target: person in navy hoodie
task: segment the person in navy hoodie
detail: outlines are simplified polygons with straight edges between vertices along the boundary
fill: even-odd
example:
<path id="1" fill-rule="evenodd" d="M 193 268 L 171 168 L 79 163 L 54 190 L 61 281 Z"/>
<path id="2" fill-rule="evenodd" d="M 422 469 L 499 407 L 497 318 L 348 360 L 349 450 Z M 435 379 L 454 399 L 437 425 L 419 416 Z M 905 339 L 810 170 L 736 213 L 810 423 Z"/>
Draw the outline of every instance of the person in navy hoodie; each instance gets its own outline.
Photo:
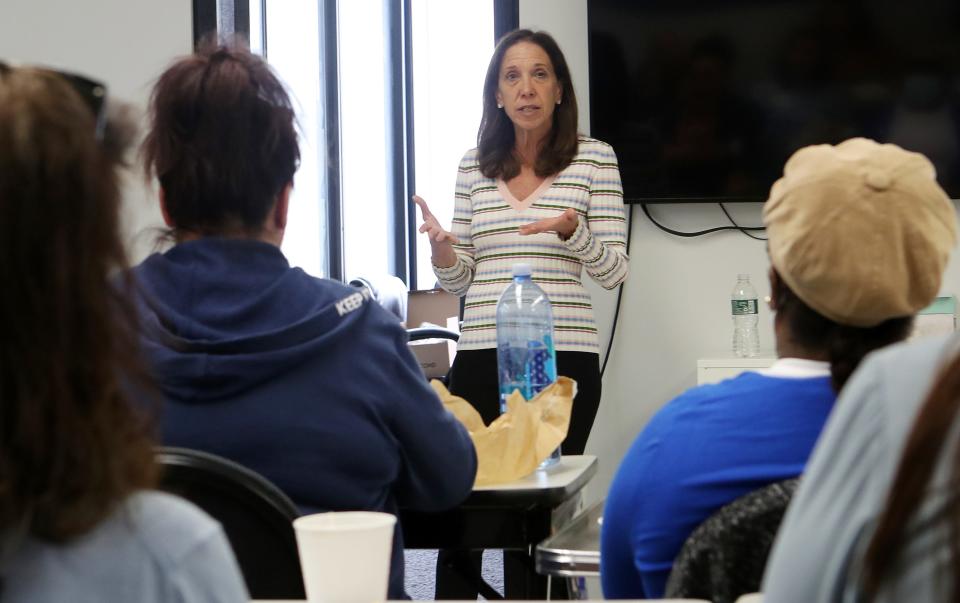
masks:
<path id="1" fill-rule="evenodd" d="M 470 493 L 476 472 L 476 452 L 466 430 L 443 406 L 426 381 L 408 348 L 406 334 L 398 320 L 366 295 L 344 284 L 311 276 L 289 265 L 281 250 L 293 177 L 300 160 L 293 111 L 282 84 L 261 59 L 242 48 L 212 45 L 177 61 L 160 76 L 151 96 L 149 132 L 142 149 L 147 169 L 159 179 L 161 210 L 176 244 L 165 253 L 152 255 L 133 270 L 141 290 L 138 303 L 143 322 L 142 343 L 167 402 L 161 419 L 164 444 L 204 450 L 227 457 L 264 475 L 287 493 L 305 513 L 328 510 L 371 510 L 397 513 L 400 507 L 434 512 L 457 505 Z M 403 598 L 403 545 L 399 525 L 395 537 L 388 597 Z"/>

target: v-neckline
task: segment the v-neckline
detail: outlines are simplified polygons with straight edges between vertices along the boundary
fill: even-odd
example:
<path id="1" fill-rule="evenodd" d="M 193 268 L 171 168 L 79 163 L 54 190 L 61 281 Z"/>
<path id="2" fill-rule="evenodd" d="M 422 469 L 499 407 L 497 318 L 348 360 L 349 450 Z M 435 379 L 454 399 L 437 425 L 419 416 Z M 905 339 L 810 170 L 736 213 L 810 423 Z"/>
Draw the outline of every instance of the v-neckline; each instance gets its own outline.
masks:
<path id="1" fill-rule="evenodd" d="M 501 178 L 497 178 L 497 186 L 498 190 L 506 202 L 516 211 L 521 212 L 530 208 L 545 192 L 553 183 L 556 178 L 555 174 L 545 178 L 539 186 L 526 197 L 522 200 L 518 200 L 510 191 L 505 181 Z"/>

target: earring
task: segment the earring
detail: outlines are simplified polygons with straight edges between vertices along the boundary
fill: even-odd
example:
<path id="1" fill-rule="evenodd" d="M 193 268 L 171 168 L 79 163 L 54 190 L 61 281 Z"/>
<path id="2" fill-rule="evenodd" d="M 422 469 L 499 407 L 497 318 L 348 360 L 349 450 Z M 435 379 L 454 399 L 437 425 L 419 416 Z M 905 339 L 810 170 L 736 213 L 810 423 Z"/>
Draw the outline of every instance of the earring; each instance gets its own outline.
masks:
<path id="1" fill-rule="evenodd" d="M 776 308 L 771 297 L 771 296 L 768 295 L 764 297 L 765 304 L 766 303 L 771 310 L 776 310 Z"/>
<path id="2" fill-rule="evenodd" d="M 498 102 L 497 104 L 497 108 L 500 109 L 504 108 L 503 107 L 503 104 Z"/>
<path id="3" fill-rule="evenodd" d="M 561 104 L 561 99 L 557 99 L 556 104 L 559 105 Z"/>

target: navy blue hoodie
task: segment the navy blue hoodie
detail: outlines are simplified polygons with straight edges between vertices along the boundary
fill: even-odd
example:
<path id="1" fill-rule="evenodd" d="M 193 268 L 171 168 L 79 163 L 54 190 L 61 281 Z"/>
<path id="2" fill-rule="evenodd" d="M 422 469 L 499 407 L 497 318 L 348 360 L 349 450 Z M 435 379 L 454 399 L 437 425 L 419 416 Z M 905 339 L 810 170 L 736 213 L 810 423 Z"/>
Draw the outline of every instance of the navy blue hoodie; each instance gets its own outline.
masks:
<path id="1" fill-rule="evenodd" d="M 178 244 L 165 254 L 154 254 L 133 270 L 142 290 L 138 302 L 143 324 L 142 344 L 166 399 L 162 417 L 163 443 L 204 450 L 227 457 L 264 475 L 288 494 L 305 513 L 323 510 L 372 510 L 396 513 L 399 507 L 428 511 L 444 510 L 461 502 L 470 492 L 476 470 L 475 450 L 465 429 L 443 406 L 424 378 L 408 347 L 406 334 L 397 319 L 355 289 L 333 281 L 315 278 L 290 266 L 277 246 L 250 240 L 207 238 Z M 402 540 L 399 525 L 395 537 L 388 597 L 404 598 Z"/>

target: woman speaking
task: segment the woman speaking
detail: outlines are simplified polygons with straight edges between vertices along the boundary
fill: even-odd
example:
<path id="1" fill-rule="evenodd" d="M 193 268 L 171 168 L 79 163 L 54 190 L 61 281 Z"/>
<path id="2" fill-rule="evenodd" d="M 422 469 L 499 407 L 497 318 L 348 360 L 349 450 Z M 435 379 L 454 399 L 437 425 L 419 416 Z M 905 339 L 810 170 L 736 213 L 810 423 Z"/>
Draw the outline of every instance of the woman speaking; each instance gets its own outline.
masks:
<path id="1" fill-rule="evenodd" d="M 450 377 L 450 391 L 472 403 L 489 424 L 500 411 L 496 348 L 496 303 L 510 281 L 512 264 L 520 262 L 532 264 L 534 281 L 548 294 L 553 308 L 558 374 L 574 378 L 579 385 L 567 437 L 561 446 L 565 454 L 582 454 L 600 402 L 599 346 L 590 297 L 581 282 L 582 269 L 608 290 L 622 283 L 628 272 L 621 182 L 615 154 L 608 144 L 577 134 L 577 105 L 567 62 L 550 34 L 522 29 L 507 34 L 498 43 L 488 66 L 483 89 L 483 113 L 476 147 L 465 154 L 458 169 L 452 230 L 441 227 L 423 199 L 414 197 L 421 210 L 424 222 L 419 231 L 429 234 L 434 270 L 444 290 L 466 297 L 461 337 Z"/>

